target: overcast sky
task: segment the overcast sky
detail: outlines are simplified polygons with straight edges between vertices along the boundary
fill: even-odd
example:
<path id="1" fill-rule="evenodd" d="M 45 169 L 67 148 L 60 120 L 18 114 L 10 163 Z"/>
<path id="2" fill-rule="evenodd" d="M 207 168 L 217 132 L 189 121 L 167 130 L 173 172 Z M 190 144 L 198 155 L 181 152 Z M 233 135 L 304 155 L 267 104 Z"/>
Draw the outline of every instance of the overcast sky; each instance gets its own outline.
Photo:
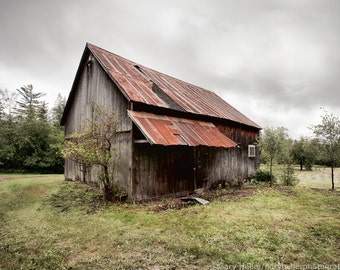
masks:
<path id="1" fill-rule="evenodd" d="M 292 138 L 310 134 L 308 127 L 321 121 L 322 107 L 335 115 L 340 116 L 340 0 L 150 0 L 57 0 L 0 0 L 0 88 L 13 90 L 32 83 L 36 92 L 45 92 L 49 105 L 53 106 L 58 94 L 68 97 L 85 44 L 89 42 L 140 64 L 213 91 L 262 127 L 287 127 Z"/>

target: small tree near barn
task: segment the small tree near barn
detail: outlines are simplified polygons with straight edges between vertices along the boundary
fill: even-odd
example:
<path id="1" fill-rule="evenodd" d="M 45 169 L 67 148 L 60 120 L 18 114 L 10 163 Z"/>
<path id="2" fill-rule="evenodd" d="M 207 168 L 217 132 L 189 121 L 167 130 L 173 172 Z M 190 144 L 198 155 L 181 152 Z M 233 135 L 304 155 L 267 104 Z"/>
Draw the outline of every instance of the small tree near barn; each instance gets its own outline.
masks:
<path id="1" fill-rule="evenodd" d="M 100 171 L 98 177 L 99 182 L 102 183 L 103 193 L 106 200 L 112 200 L 115 195 L 114 192 L 115 188 L 112 177 L 114 158 L 116 157 L 115 150 L 116 150 L 113 146 L 116 139 L 116 131 L 117 121 L 113 112 L 114 111 L 108 111 L 97 104 L 92 103 L 91 105 L 93 117 L 85 122 L 80 130 L 72 133 L 66 140 L 62 154 L 65 159 L 69 159 L 77 162 L 81 170 L 85 175 L 94 165 L 98 165 L 100 167 Z"/>
<path id="2" fill-rule="evenodd" d="M 335 188 L 334 181 L 334 173 L 335 167 L 340 164 L 340 121 L 339 117 L 330 114 L 325 111 L 325 115 L 321 116 L 322 120 L 322 123 L 311 127 L 313 131 L 315 136 L 319 142 L 321 146 L 321 154 L 323 159 L 329 164 L 331 168 L 331 172 L 332 190 L 336 189 Z"/>
<path id="3" fill-rule="evenodd" d="M 83 177 L 82 178 L 85 183 L 86 181 L 86 177 L 87 173 L 91 171 L 91 169 L 95 163 L 94 159 L 93 152 L 96 147 L 96 141 L 92 137 L 92 132 L 90 128 L 87 127 L 78 131 L 74 132 L 65 140 L 64 147 L 62 151 L 62 155 L 65 159 L 69 159 L 76 162 L 78 164 L 79 168 L 82 173 Z"/>
<path id="4" fill-rule="evenodd" d="M 284 164 L 285 165 L 283 169 L 282 180 L 283 184 L 287 186 L 292 186 L 297 185 L 299 181 L 298 181 L 297 177 L 295 177 L 294 173 L 293 160 L 294 162 L 293 147 L 293 141 L 290 139 L 286 139 L 284 143 L 284 146 L 282 150 L 282 160 Z"/>
<path id="5" fill-rule="evenodd" d="M 259 145 L 261 149 L 261 150 L 265 151 L 269 158 L 270 172 L 270 186 L 274 185 L 273 184 L 273 175 L 272 171 L 273 163 L 274 159 L 279 157 L 278 156 L 283 153 L 282 152 L 284 145 L 285 142 L 288 136 L 287 133 L 286 129 L 282 127 L 272 128 L 274 127 L 268 127 L 263 130 L 263 131 L 260 138 Z"/>

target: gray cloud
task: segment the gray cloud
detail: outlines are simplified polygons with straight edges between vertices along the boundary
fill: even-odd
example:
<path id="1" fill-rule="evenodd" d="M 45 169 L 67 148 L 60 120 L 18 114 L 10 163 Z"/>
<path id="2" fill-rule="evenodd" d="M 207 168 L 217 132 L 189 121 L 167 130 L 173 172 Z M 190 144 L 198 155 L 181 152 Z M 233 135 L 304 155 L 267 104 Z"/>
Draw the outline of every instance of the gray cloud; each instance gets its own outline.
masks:
<path id="1" fill-rule="evenodd" d="M 306 130 L 300 126 L 306 127 L 318 120 L 319 107 L 323 107 L 339 115 L 340 86 L 340 56 L 338 52 L 340 45 L 340 37 L 338 33 L 340 26 L 340 2 L 336 0 L 271 0 L 247 0 L 235 1 L 215 0 L 159 1 L 153 0 L 135 1 L 131 0 L 119 1 L 102 0 L 98 1 L 81 0 L 69 1 L 64 0 L 58 1 L 30 0 L 26 1 L 0 0 L 0 87 L 13 90 L 25 84 L 33 83 L 37 90 L 47 92 L 51 104 L 59 91 L 67 97 L 86 41 L 102 47 L 134 61 L 168 74 L 214 91 L 255 121 L 262 125 L 287 126 L 295 138 Z"/>

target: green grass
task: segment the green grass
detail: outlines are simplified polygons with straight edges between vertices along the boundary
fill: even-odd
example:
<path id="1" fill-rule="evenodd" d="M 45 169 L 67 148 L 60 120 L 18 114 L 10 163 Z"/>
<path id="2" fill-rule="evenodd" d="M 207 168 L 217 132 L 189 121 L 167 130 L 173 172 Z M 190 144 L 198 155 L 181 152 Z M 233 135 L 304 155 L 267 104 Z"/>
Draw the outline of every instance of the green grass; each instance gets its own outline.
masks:
<path id="1" fill-rule="evenodd" d="M 295 170 L 295 172 L 300 181 L 299 185 L 302 186 L 307 187 L 318 188 L 331 189 L 331 169 L 329 168 L 324 167 L 320 166 L 314 166 L 312 171 L 308 171 L 304 170 L 303 171 L 297 170 Z M 340 190 L 340 168 L 336 168 L 334 173 L 335 185 L 336 190 Z"/>
<path id="2" fill-rule="evenodd" d="M 319 166 L 315 165 L 312 171 L 302 170 L 301 172 L 298 165 L 294 167 L 294 172 L 295 176 L 300 180 L 298 186 L 303 187 L 319 189 L 331 189 L 331 169 L 328 167 Z M 283 172 L 283 165 L 279 165 L 275 164 L 273 167 L 273 173 L 278 183 L 281 183 L 281 179 Z M 336 190 L 340 191 L 340 168 L 336 168 L 334 173 L 335 185 Z M 261 165 L 261 169 L 269 171 L 269 165 Z"/>
<path id="3" fill-rule="evenodd" d="M 308 183 L 308 179 L 303 179 L 297 187 L 263 187 L 249 186 L 245 189 L 225 192 L 221 191 L 219 197 L 211 196 L 211 203 L 205 206 L 195 205 L 180 209 L 159 210 L 164 202 L 138 205 L 130 204 L 112 204 L 103 202 L 99 192 L 94 188 L 79 183 L 63 182 L 63 175 L 0 175 L 0 269 L 232 269 L 231 265 L 245 269 L 264 267 L 296 266 L 311 265 L 333 266 L 340 263 L 338 252 L 340 248 L 340 224 L 339 215 L 340 197 L 338 192 L 331 192 L 326 189 L 320 190 L 311 190 L 301 183 Z M 316 176 L 311 185 L 316 188 L 322 188 L 323 178 L 317 181 Z M 309 177 L 314 175 L 302 174 Z"/>

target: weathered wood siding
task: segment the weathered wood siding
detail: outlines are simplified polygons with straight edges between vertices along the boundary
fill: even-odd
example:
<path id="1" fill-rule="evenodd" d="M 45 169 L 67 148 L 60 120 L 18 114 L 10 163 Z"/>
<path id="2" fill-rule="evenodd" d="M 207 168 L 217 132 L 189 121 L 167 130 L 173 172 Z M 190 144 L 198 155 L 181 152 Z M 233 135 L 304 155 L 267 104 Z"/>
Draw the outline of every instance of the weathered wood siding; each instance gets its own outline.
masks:
<path id="1" fill-rule="evenodd" d="M 114 179 L 124 188 L 128 191 L 131 186 L 131 135 L 132 123 L 126 112 L 128 108 L 128 101 L 117 88 L 117 87 L 103 70 L 93 56 L 89 55 L 87 63 L 82 68 L 82 73 L 76 87 L 75 95 L 73 98 L 73 103 L 68 114 L 65 126 L 65 136 L 66 138 L 73 132 L 80 129 L 81 125 L 85 120 L 93 118 L 91 106 L 92 102 L 99 104 L 108 110 L 114 110 L 116 117 L 120 120 L 117 128 L 118 132 L 116 145 L 113 146 L 117 149 L 117 160 L 115 163 L 115 170 Z M 84 181 L 82 174 L 75 162 L 68 160 L 65 164 L 65 176 L 67 179 Z M 97 183 L 98 168 L 94 168 L 86 176 L 86 182 Z"/>
<path id="2" fill-rule="evenodd" d="M 183 146 L 168 146 L 152 145 L 145 143 L 147 144 L 136 144 L 134 148 L 134 153 L 133 158 L 134 162 L 133 171 L 133 194 L 135 201 L 161 197 L 162 196 L 172 194 L 183 194 L 194 189 L 194 177 L 193 170 L 194 164 L 192 148 Z"/>
<path id="3" fill-rule="evenodd" d="M 234 141 L 240 145 L 238 147 L 231 149 L 215 149 L 212 153 L 212 158 L 213 162 L 209 171 L 210 175 L 210 179 L 214 176 L 220 178 L 221 181 L 225 179 L 228 182 L 238 178 L 248 178 L 254 175 L 260 164 L 260 153 L 258 147 L 256 147 L 256 153 L 255 157 L 248 157 L 248 145 L 252 145 L 256 144 L 259 134 L 259 130 L 257 129 L 241 126 L 216 124 L 219 130 Z"/>

